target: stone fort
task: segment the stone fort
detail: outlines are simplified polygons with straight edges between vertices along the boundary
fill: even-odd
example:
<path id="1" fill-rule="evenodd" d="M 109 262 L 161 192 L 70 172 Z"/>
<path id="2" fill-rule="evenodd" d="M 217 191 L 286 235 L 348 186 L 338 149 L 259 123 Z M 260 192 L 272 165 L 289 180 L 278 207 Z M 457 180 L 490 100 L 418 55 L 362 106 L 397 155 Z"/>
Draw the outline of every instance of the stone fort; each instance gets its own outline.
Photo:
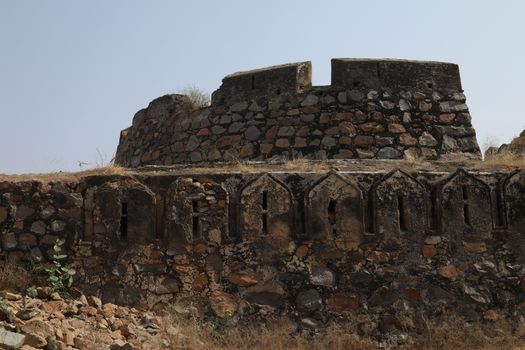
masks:
<path id="1" fill-rule="evenodd" d="M 418 327 L 418 314 L 433 316 L 452 310 L 469 320 L 524 316 L 525 170 L 509 167 L 498 169 L 484 167 L 462 88 L 457 64 L 395 60 L 333 59 L 331 86 L 311 86 L 311 62 L 295 63 L 227 75 L 212 96 L 211 106 L 197 107 L 185 95 L 167 95 L 156 99 L 134 116 L 132 126 L 121 132 L 115 163 L 130 169 L 121 174 L 93 175 L 70 181 L 0 181 L 0 255 L 21 261 L 50 259 L 55 239 L 66 238 L 69 255 L 78 272 L 78 284 L 85 292 L 100 295 L 103 301 L 152 306 L 186 298 L 196 301 L 203 313 L 240 318 L 288 315 L 302 328 L 318 328 L 332 319 L 353 315 L 374 315 L 378 331 Z"/>

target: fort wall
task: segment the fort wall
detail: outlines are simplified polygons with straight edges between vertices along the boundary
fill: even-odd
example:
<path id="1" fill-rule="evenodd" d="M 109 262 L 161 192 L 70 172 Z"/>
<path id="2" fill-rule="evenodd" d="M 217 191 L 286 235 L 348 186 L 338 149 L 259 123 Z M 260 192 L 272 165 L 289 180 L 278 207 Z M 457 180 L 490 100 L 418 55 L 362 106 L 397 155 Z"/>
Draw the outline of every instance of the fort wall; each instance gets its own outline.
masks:
<path id="1" fill-rule="evenodd" d="M 214 93 L 211 106 L 195 110 L 184 95 L 167 95 L 151 102 L 149 106 L 136 114 L 131 127 L 122 131 L 116 158 L 118 164 L 128 167 L 137 167 L 147 165 L 195 164 L 244 160 L 258 161 L 290 159 L 434 159 L 459 157 L 468 158 L 480 158 L 480 152 L 461 84 L 457 65 L 448 63 L 388 60 L 333 59 L 332 64 L 332 86 L 311 86 L 311 64 L 304 62 L 233 74 L 224 78 L 221 87 Z"/>
<path id="2" fill-rule="evenodd" d="M 178 175 L 172 172 L 138 173 L 127 176 L 94 176 L 75 183 L 0 182 L 0 254 L 22 262 L 49 259 L 56 238 L 66 238 L 69 255 L 77 270 L 77 283 L 86 292 L 100 295 L 104 302 L 151 305 L 192 297 L 207 311 L 222 316 L 216 300 L 222 300 L 234 317 L 248 317 L 258 313 L 283 314 L 294 316 L 303 327 L 317 327 L 332 318 L 350 314 L 365 314 L 376 318 L 378 325 L 389 317 L 408 322 L 420 311 L 430 315 L 452 309 L 469 319 L 481 319 L 495 310 L 503 317 L 519 311 L 524 299 L 522 268 L 525 244 L 523 238 L 525 175 L 524 171 L 502 171 L 450 170 L 432 168 L 418 171 L 345 169 L 327 172 L 277 172 L 189 173 Z"/>

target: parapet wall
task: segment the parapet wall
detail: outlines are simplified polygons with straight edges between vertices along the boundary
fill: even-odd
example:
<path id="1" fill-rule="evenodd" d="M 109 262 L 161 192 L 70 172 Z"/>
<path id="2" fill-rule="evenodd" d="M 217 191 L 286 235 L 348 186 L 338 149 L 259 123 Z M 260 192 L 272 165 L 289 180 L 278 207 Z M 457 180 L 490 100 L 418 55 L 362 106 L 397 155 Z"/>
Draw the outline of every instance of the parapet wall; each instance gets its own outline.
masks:
<path id="1" fill-rule="evenodd" d="M 303 328 L 317 328 L 329 320 L 347 315 L 365 315 L 375 321 L 378 331 L 392 328 L 417 327 L 419 315 L 432 317 L 452 310 L 471 320 L 497 316 L 515 318 L 525 314 L 523 309 L 525 197 L 525 172 L 430 169 L 418 169 L 409 173 L 398 170 L 343 168 L 338 172 L 282 172 L 189 173 L 178 175 L 172 171 L 115 176 L 90 177 L 75 183 L 54 183 L 46 185 L 36 182 L 0 182 L 0 254 L 20 261 L 50 257 L 54 239 L 61 237 L 67 240 L 68 252 L 78 271 L 77 280 L 86 293 L 100 294 L 104 302 L 152 305 L 190 297 L 207 313 L 244 318 L 283 314 L 292 317 Z"/>
<path id="2" fill-rule="evenodd" d="M 365 60 L 333 59 L 332 64 L 332 86 L 311 87 L 311 67 L 309 62 L 305 62 L 234 74 L 224 78 L 222 86 L 213 95 L 212 106 L 194 110 L 187 98 L 181 95 L 168 95 L 152 101 L 149 106 L 136 114 L 131 127 L 122 131 L 116 158 L 118 164 L 128 167 L 148 165 L 193 164 L 236 160 L 323 159 L 390 159 L 413 158 L 434 159 L 459 156 L 479 159 L 480 152 L 461 85 L 457 65 L 447 63 L 385 60 Z"/>

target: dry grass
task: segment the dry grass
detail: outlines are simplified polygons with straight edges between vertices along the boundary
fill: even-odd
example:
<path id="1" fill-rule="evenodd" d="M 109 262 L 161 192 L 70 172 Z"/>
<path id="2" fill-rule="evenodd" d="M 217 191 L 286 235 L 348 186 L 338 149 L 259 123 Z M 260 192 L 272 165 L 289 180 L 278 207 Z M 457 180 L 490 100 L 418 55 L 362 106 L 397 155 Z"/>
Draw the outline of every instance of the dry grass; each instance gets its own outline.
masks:
<path id="1" fill-rule="evenodd" d="M 133 170 L 117 166 L 108 166 L 106 167 L 99 167 L 78 172 L 54 172 L 50 173 L 26 174 L 14 175 L 0 174 L 0 181 L 20 182 L 23 181 L 39 181 L 43 183 L 56 182 L 75 182 L 85 177 L 97 175 L 125 175 L 131 173 Z"/>
<path id="2" fill-rule="evenodd" d="M 525 169 L 525 155 L 518 155 L 511 152 L 504 152 L 484 160 L 471 160 L 463 158 L 451 158 L 435 161 L 431 161 L 419 159 L 411 159 L 384 161 L 371 159 L 363 160 L 356 159 L 344 160 L 315 160 L 301 159 L 282 161 L 258 162 L 239 160 L 211 165 L 202 164 L 189 167 L 185 165 L 146 167 L 142 169 L 134 169 L 115 166 L 98 167 L 80 172 L 59 172 L 40 174 L 28 174 L 14 175 L 0 174 L 0 181 L 18 182 L 23 181 L 38 181 L 45 183 L 61 181 L 66 182 L 76 182 L 87 176 L 106 175 L 132 175 L 140 172 L 146 174 L 150 173 L 154 175 L 160 171 L 165 171 L 178 175 L 225 173 L 246 173 L 251 174 L 269 172 L 311 172 L 325 174 L 332 170 L 372 171 L 400 169 L 408 173 L 412 173 L 422 170 L 453 171 L 459 167 L 474 170 L 504 170 Z"/>
<path id="3" fill-rule="evenodd" d="M 467 324 L 461 319 L 452 315 L 439 322 L 432 322 L 427 326 L 427 330 L 424 334 L 414 338 L 412 344 L 403 347 L 400 349 L 417 349 L 432 350 L 436 349 L 451 350 L 472 350 L 476 349 L 485 350 L 514 349 L 512 350 L 525 349 L 525 339 L 514 331 L 512 325 L 506 321 Z"/>
<path id="4" fill-rule="evenodd" d="M 170 341 L 170 349 L 207 349 L 230 350 L 266 349 L 285 350 L 309 350 L 314 349 L 327 350 L 360 349 L 358 350 L 376 349 L 381 346 L 387 349 L 399 348 L 405 350 L 419 349 L 428 350 L 468 350 L 525 349 L 525 340 L 516 335 L 510 323 L 506 322 L 466 324 L 462 319 L 452 316 L 448 316 L 440 322 L 429 322 L 423 334 L 412 333 L 404 345 L 399 345 L 387 339 L 394 339 L 387 336 L 381 342 L 367 336 L 359 336 L 356 331 L 356 324 L 350 320 L 346 323 L 338 324 L 333 324 L 315 334 L 298 333 L 289 321 L 285 323 L 283 318 L 277 318 L 266 322 L 263 326 L 245 325 L 231 325 L 227 321 L 201 322 L 170 313 L 164 318 L 163 324 L 167 325 L 163 332 Z"/>
<path id="5" fill-rule="evenodd" d="M 521 168 L 525 168 L 525 154 L 516 154 L 510 151 L 506 152 L 501 152 L 495 155 L 488 157 L 484 161 L 480 162 L 483 166 L 492 169 L 506 169 Z"/>
<path id="6" fill-rule="evenodd" d="M 292 328 L 276 319 L 274 325 L 270 321 L 263 327 L 254 325 L 234 326 L 229 325 L 227 320 L 203 323 L 177 316 L 170 315 L 166 318 L 164 323 L 168 325 L 166 332 L 168 334 L 172 349 L 206 349 L 229 350 L 267 349 L 284 350 L 290 349 L 303 350 L 317 349 L 322 350 L 332 349 L 336 350 L 351 349 L 359 350 L 376 349 L 377 345 L 372 340 L 361 338 L 354 333 L 341 326 L 335 325 L 329 327 L 321 334 L 313 336 L 294 334 Z"/>
<path id="7" fill-rule="evenodd" d="M 13 261 L 0 259 L 0 290 L 6 290 L 11 292 L 20 293 L 24 292 L 32 283 L 33 279 L 33 274 L 29 268 Z"/>

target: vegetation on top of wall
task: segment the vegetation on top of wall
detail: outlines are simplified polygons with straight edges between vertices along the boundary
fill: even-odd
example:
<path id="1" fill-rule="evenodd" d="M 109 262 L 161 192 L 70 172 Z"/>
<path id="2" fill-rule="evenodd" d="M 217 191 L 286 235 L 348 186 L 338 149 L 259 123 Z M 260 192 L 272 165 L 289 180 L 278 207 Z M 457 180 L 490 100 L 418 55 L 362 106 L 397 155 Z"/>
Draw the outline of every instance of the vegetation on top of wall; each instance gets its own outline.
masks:
<path id="1" fill-rule="evenodd" d="M 211 102 L 210 96 L 203 91 L 197 87 L 193 85 L 183 88 L 178 92 L 187 96 L 192 104 L 194 108 L 203 108 L 209 106 Z"/>

